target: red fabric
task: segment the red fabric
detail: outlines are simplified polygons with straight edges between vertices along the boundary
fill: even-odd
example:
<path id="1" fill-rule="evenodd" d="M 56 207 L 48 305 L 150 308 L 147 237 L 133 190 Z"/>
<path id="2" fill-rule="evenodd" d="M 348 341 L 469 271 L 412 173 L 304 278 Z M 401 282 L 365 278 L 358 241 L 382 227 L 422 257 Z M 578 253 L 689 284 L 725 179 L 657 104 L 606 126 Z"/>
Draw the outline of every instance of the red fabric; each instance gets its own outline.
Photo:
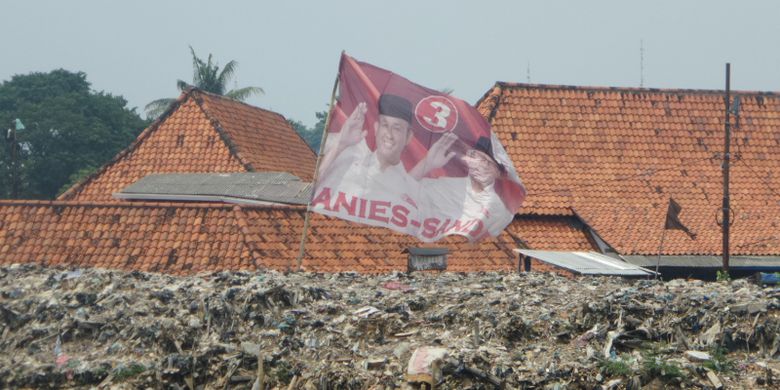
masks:
<path id="1" fill-rule="evenodd" d="M 492 147 L 491 158 L 502 166 L 501 174 L 494 184 L 495 191 L 510 214 L 517 211 L 525 196 L 525 190 L 508 156 L 496 137 L 492 136 L 490 125 L 474 107 L 462 100 L 416 84 L 392 72 L 352 58 L 343 53 L 340 64 L 339 97 L 332 110 L 329 128 L 329 138 L 340 132 L 345 122 L 361 103 L 365 103 L 367 108 L 363 125 L 366 134 L 363 142 L 372 153 L 376 150 L 375 124 L 379 118 L 379 101 L 381 96 L 386 94 L 399 96 L 407 100 L 411 105 L 412 112 L 410 124 L 411 138 L 401 153 L 401 162 L 408 173 L 424 159 L 433 145 L 448 133 L 454 134 L 458 138 L 447 150 L 460 157 L 473 149 L 479 150 L 478 141 L 482 138 Z M 468 179 L 468 168 L 462 158 L 453 158 L 443 166 L 425 173 L 425 177 L 433 179 L 444 177 Z M 315 199 L 329 201 L 329 196 L 319 197 L 315 194 Z M 358 218 L 346 218 L 359 222 Z M 335 198 L 337 191 L 330 194 Z M 339 216 L 332 212 L 328 215 Z"/>

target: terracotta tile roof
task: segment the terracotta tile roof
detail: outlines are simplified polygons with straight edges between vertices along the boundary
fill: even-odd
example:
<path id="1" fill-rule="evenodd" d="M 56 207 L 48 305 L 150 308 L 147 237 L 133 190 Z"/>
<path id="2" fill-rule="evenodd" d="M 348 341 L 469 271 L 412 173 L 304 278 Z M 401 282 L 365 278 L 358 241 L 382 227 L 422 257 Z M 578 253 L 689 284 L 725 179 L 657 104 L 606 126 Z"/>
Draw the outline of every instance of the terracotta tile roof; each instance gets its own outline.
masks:
<path id="1" fill-rule="evenodd" d="M 516 265 L 511 249 L 515 247 L 514 242 L 508 234 L 477 244 L 469 244 L 465 238 L 451 236 L 433 245 L 423 245 L 413 237 L 393 232 L 386 229 L 361 225 L 312 213 L 310 230 L 307 241 L 307 255 L 304 260 L 303 265 L 306 270 L 320 272 L 334 272 L 352 270 L 366 273 L 405 270 L 407 255 L 400 252 L 405 248 L 416 246 L 450 247 L 448 270 L 453 271 L 513 270 Z M 272 218 L 264 216 L 265 210 L 257 208 L 248 208 L 241 210 L 246 214 L 250 232 L 267 232 L 253 236 L 250 242 L 256 242 L 260 248 L 278 248 L 279 252 L 271 252 L 269 257 L 277 258 L 282 262 L 297 258 L 300 235 L 303 224 L 303 212 L 290 213 L 286 212 Z"/>
<path id="2" fill-rule="evenodd" d="M 497 83 L 478 103 L 479 111 L 487 117 L 512 158 L 529 192 L 522 213 L 548 215 L 569 207 L 621 254 L 657 254 L 669 198 L 674 198 L 683 208 L 679 219 L 697 234 L 695 241 L 681 231 L 667 231 L 663 254 L 721 254 L 721 228 L 714 222 L 722 201 L 721 166 L 724 116 L 723 91 L 600 88 Z M 732 150 L 735 156 L 731 177 L 731 198 L 736 220 L 732 228 L 732 253 L 746 255 L 780 255 L 780 174 L 780 154 L 776 153 L 780 144 L 780 94 L 760 92 L 734 92 L 741 97 L 741 126 L 733 131 Z M 538 242 L 535 249 L 551 249 L 555 242 Z"/>
<path id="3" fill-rule="evenodd" d="M 269 207 L 249 207 L 215 204 L 155 203 L 99 203 L 64 201 L 0 201 L 0 264 L 29 262 L 126 269 L 183 274 L 229 269 L 249 269 L 264 267 L 284 270 L 297 259 L 304 208 L 299 206 Z M 370 273 L 405 270 L 407 256 L 400 251 L 409 246 L 419 246 L 414 238 L 383 229 L 367 227 L 314 214 L 303 266 L 306 270 L 316 272 L 356 271 Z M 515 270 L 517 258 L 510 250 L 516 246 L 508 233 L 499 238 L 474 245 L 458 237 L 451 237 L 436 245 L 450 247 L 449 269 L 453 271 Z"/>
<path id="4" fill-rule="evenodd" d="M 147 175 L 153 173 L 280 171 L 289 172 L 305 180 L 311 180 L 317 157 L 281 115 L 226 98 L 196 90 L 191 90 L 183 93 L 172 107 L 140 135 L 131 145 L 98 171 L 60 196 L 61 200 L 113 202 L 112 194 Z"/>
<path id="5" fill-rule="evenodd" d="M 548 216 L 520 215 L 506 228 L 509 232 L 521 240 L 524 247 L 529 248 L 543 248 L 550 251 L 598 251 L 597 247 L 589 240 L 585 225 L 576 217 L 568 216 Z"/>
<path id="6" fill-rule="evenodd" d="M 215 127 L 222 133 L 227 134 L 227 140 L 235 146 L 234 154 L 254 171 L 276 171 L 292 173 L 305 181 L 312 181 L 316 163 L 316 155 L 303 139 L 292 127 L 282 115 L 230 99 L 203 92 L 199 92 L 194 95 L 200 102 L 204 112 L 210 117 Z"/>

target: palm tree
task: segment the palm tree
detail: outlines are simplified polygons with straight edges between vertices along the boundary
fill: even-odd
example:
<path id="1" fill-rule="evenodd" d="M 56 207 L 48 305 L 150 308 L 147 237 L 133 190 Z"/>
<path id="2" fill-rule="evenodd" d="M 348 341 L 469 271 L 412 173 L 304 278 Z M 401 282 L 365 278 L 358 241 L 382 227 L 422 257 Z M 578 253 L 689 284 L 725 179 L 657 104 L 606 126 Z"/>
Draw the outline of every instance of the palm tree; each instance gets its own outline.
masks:
<path id="1" fill-rule="evenodd" d="M 212 93 L 220 95 L 240 101 L 243 101 L 252 95 L 265 93 L 261 87 L 247 87 L 235 89 L 227 91 L 227 86 L 235 74 L 238 63 L 233 59 L 223 67 L 221 72 L 218 64 L 212 61 L 212 54 L 210 54 L 205 62 L 195 54 L 193 47 L 189 45 L 193 60 L 193 83 L 189 84 L 181 80 L 177 80 L 177 86 L 180 91 L 193 87 Z M 163 98 L 152 101 L 144 107 L 149 118 L 156 118 L 166 110 L 176 99 L 170 98 Z"/>

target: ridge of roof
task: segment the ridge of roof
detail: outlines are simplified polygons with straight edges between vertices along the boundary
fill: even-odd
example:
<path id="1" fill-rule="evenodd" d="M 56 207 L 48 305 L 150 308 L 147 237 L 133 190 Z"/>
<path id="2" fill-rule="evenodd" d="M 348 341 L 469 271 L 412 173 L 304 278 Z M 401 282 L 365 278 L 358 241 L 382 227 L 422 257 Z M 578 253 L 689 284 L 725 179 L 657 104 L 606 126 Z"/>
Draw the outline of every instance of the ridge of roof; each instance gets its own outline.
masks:
<path id="1" fill-rule="evenodd" d="M 494 117 L 494 113 L 499 105 L 498 102 L 498 97 L 502 95 L 505 88 L 500 83 L 502 82 L 497 82 L 489 89 L 475 102 L 474 106 L 477 110 L 481 109 L 485 100 L 491 97 L 496 97 L 490 102 L 486 103 L 485 112 L 481 112 L 488 122 L 492 125 L 492 119 Z M 491 119 L 488 119 L 489 116 Z"/>
<path id="2" fill-rule="evenodd" d="M 703 94 L 707 95 L 714 94 L 724 94 L 726 90 L 712 89 L 695 89 L 671 88 L 622 87 L 608 86 L 582 86 L 568 85 L 528 83 L 497 81 L 492 89 L 486 92 L 480 100 L 476 104 L 477 107 L 487 96 L 491 95 L 496 87 L 503 89 L 507 88 L 518 89 L 534 89 L 557 90 L 589 91 L 600 92 L 617 92 L 640 93 L 661 93 L 678 94 L 682 93 L 689 94 Z M 730 90 L 731 94 L 751 95 L 764 96 L 780 97 L 780 91 L 761 91 L 739 90 Z"/>
<path id="3" fill-rule="evenodd" d="M 239 207 L 243 209 L 256 209 L 261 210 L 268 209 L 298 211 L 305 211 L 307 207 L 304 205 L 282 204 L 240 204 L 208 202 L 178 201 L 133 201 L 121 202 L 99 201 L 84 201 L 62 200 L 58 199 L 52 200 L 20 199 L 0 199 L 0 207 L 9 206 L 44 206 L 61 207 L 65 206 L 76 207 L 115 208 L 119 207 L 126 208 L 141 208 L 145 207 L 154 208 L 191 208 L 196 209 L 211 208 L 218 209 Z M 520 217 L 546 217 L 569 218 L 574 217 L 573 213 L 546 214 L 535 212 L 523 212 L 521 211 L 515 214 Z M 506 250 L 511 251 L 512 247 Z"/>
<path id="4" fill-rule="evenodd" d="M 489 106 L 489 112 L 487 118 L 488 123 L 492 123 L 496 115 L 501 104 L 501 101 L 504 96 L 505 88 L 496 87 L 494 90 L 497 90 L 497 93 L 492 94 L 493 100 L 492 98 L 491 103 Z"/>
<path id="5" fill-rule="evenodd" d="M 268 110 L 264 108 L 251 105 L 251 104 L 230 98 L 225 96 L 219 95 L 201 90 L 197 90 L 202 94 L 208 96 L 212 98 L 217 99 L 227 100 L 233 103 L 237 103 L 248 107 L 257 110 L 261 110 L 266 112 L 277 116 L 286 122 L 288 121 L 285 116 L 275 111 Z M 296 131 L 293 132 L 297 135 L 306 146 L 309 146 L 305 139 Z M 313 153 L 318 154 L 316 150 L 312 149 Z M 308 148 L 311 149 L 311 147 Z"/>
<path id="6" fill-rule="evenodd" d="M 210 98 L 212 98 L 238 104 L 254 110 L 260 110 L 279 117 L 285 120 L 287 119 L 279 113 L 260 107 L 252 105 L 242 101 L 238 100 L 222 95 L 220 95 L 210 92 L 194 87 L 190 87 L 187 91 L 192 91 Z"/>
<path id="7" fill-rule="evenodd" d="M 202 95 L 206 96 L 210 98 L 227 101 L 248 107 L 249 108 L 266 112 L 279 117 L 283 122 L 288 122 L 288 120 L 285 116 L 280 113 L 273 111 L 260 107 L 251 105 L 245 102 L 230 98 L 226 96 L 220 95 L 215 94 L 204 90 L 197 89 L 197 92 Z M 296 131 L 293 132 L 303 141 L 305 145 L 310 146 L 306 142 L 304 138 Z M 318 153 L 309 147 L 315 154 L 319 154 Z M 207 110 L 201 106 L 204 111 Z"/>
<path id="8" fill-rule="evenodd" d="M 581 214 L 577 211 L 575 207 L 570 207 L 573 214 L 574 218 L 578 219 L 591 233 L 599 238 L 605 244 L 610 248 L 613 249 L 616 247 L 610 243 L 594 228 L 592 223 Z M 593 240 L 593 238 L 591 235 L 590 239 Z"/>
<path id="9" fill-rule="evenodd" d="M 216 98 L 217 95 L 205 92 L 196 88 L 190 88 L 188 91 L 200 109 L 209 121 L 209 122 L 218 134 L 222 141 L 228 149 L 248 171 L 252 172 L 256 171 L 254 167 L 248 160 L 243 157 L 234 141 L 231 138 L 229 134 L 225 131 L 220 122 L 203 104 L 203 99 L 198 95 L 202 94 L 211 98 Z M 238 102 L 237 100 L 220 97 L 227 100 Z"/>
<path id="10" fill-rule="evenodd" d="M 203 209 L 229 209 L 238 207 L 248 209 L 271 209 L 297 211 L 305 211 L 307 206 L 299 205 L 239 205 L 223 203 L 184 202 L 112 202 L 102 201 L 98 202 L 86 201 L 52 200 L 1 199 L 0 200 L 0 207 L 7 206 L 22 206 L 81 207 L 108 208 L 180 208 Z"/>
<path id="11" fill-rule="evenodd" d="M 129 145 L 118 153 L 111 159 L 94 172 L 73 185 L 55 199 L 59 200 L 67 200 L 72 198 L 76 193 L 102 174 L 109 168 L 126 156 L 136 148 L 147 138 L 173 113 L 190 97 L 193 88 L 189 88 L 180 95 L 173 104 L 156 119 L 145 129 L 140 133 L 138 137 Z"/>
<path id="12" fill-rule="evenodd" d="M 285 170 L 305 179 L 311 178 L 317 156 L 316 152 L 312 149 L 284 116 L 278 113 L 260 108 L 226 97 L 203 91 L 198 89 L 192 95 L 211 126 L 217 130 L 230 152 L 247 171 L 267 170 L 272 166 L 273 170 Z M 268 159 L 274 153 L 268 154 L 267 146 L 276 143 L 285 143 L 288 152 L 286 156 L 279 155 L 278 150 L 275 154 L 278 159 L 272 161 Z M 257 131 L 255 120 L 263 121 L 268 128 L 263 131 Z M 294 163 L 290 158 L 291 155 L 299 156 Z M 241 121 L 234 115 L 246 115 Z M 282 165 L 287 168 L 281 169 Z"/>

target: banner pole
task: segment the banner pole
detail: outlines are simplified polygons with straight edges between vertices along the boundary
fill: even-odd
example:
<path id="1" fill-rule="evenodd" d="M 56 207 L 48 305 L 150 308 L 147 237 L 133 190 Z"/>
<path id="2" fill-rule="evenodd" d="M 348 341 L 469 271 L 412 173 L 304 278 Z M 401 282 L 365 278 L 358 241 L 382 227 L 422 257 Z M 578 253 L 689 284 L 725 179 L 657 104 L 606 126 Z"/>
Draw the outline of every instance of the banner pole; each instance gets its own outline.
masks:
<path id="1" fill-rule="evenodd" d="M 302 263 L 305 251 L 305 246 L 308 230 L 310 223 L 311 203 L 315 195 L 316 184 L 319 174 L 319 168 L 324 148 L 327 140 L 328 132 L 334 105 L 336 93 L 339 83 L 341 66 L 339 66 L 339 72 L 338 72 L 335 80 L 329 105 L 328 115 L 324 127 L 319 150 L 315 167 L 314 177 L 313 177 L 311 194 L 306 209 L 303 229 L 301 237 L 298 256 L 296 262 L 296 271 L 301 271 Z M 342 52 L 342 60 L 344 57 L 344 52 Z"/>
<path id="2" fill-rule="evenodd" d="M 666 230 L 665 226 L 662 232 L 662 236 L 660 242 L 657 260 L 655 269 L 656 275 L 655 274 L 655 279 L 659 279 L 659 271 L 661 256 L 662 250 L 663 252 L 664 241 L 667 228 Z"/>

